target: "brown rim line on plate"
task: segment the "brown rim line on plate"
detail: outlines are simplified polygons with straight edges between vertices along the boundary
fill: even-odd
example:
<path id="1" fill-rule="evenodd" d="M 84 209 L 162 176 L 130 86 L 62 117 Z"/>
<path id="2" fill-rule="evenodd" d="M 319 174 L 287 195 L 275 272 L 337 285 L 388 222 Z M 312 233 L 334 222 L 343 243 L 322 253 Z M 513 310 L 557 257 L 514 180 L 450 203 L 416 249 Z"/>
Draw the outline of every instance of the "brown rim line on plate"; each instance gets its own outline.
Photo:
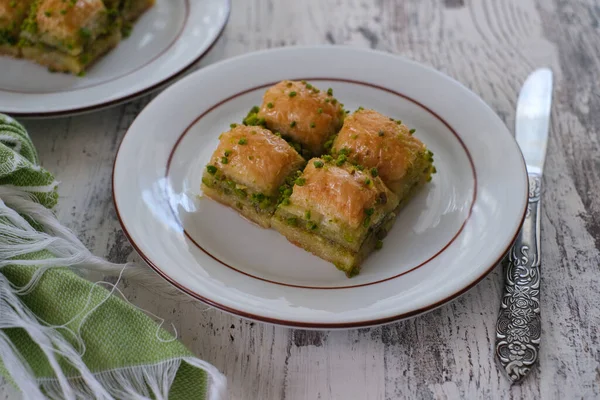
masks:
<path id="1" fill-rule="evenodd" d="M 372 282 L 354 285 L 338 286 L 310 286 L 291 284 L 276 281 L 260 277 L 241 270 L 223 261 L 211 253 L 199 244 L 187 231 L 183 226 L 171 204 L 169 204 L 170 209 L 175 219 L 179 224 L 185 235 L 195 246 L 207 255 L 222 265 L 246 276 L 269 283 L 295 288 L 325 290 L 347 289 L 373 285 L 391 280 L 400 277 L 418 269 L 433 260 L 445 251 L 457 238 L 463 230 L 471 215 L 477 196 L 477 177 L 471 155 L 461 138 L 450 124 L 429 108 L 421 103 L 405 95 L 385 87 L 364 82 L 354 80 L 335 78 L 306 78 L 302 77 L 293 80 L 318 81 L 330 81 L 347 83 L 371 87 L 380 90 L 390 93 L 409 101 L 425 110 L 449 129 L 458 141 L 465 152 L 469 161 L 474 182 L 473 189 L 473 195 L 468 213 L 465 219 L 458 230 L 448 243 L 447 243 L 430 258 L 404 272 L 387 278 Z M 278 82 L 273 82 L 265 84 L 245 90 L 220 101 L 206 110 L 191 122 L 177 140 L 170 153 L 167 162 L 165 177 L 168 178 L 173 157 L 180 143 L 194 125 L 198 123 L 202 118 L 217 108 L 238 97 L 253 91 L 266 88 L 273 85 Z"/>
<path id="2" fill-rule="evenodd" d="M 133 240 L 122 219 L 115 197 L 114 178 L 116 162 L 124 137 L 119 147 L 113 166 L 112 186 L 113 190 L 113 201 L 117 217 L 126 236 L 134 248 L 146 263 L 158 274 L 178 289 L 196 299 L 225 312 L 255 321 L 284 326 L 311 329 L 342 329 L 367 327 L 380 325 L 416 316 L 433 310 L 462 295 L 474 287 L 494 269 L 511 247 L 520 230 L 516 231 L 509 243 L 498 258 L 479 276 L 469 285 L 455 293 L 431 305 L 412 311 L 388 317 L 365 321 L 342 323 L 308 323 L 265 317 L 232 308 L 209 299 L 179 284 L 162 271 L 139 247 Z M 296 78 L 315 81 L 323 80 L 343 82 L 369 86 L 378 89 L 391 93 L 410 101 L 426 110 L 447 127 L 455 136 L 467 154 L 474 178 L 474 193 L 469 212 L 466 219 L 453 239 L 437 253 L 423 264 L 401 274 L 375 282 L 353 286 L 324 288 L 320 287 L 307 287 L 311 289 L 346 289 L 370 285 L 387 281 L 414 271 L 442 253 L 460 234 L 471 216 L 477 195 L 477 176 L 471 156 L 463 141 L 453 128 L 442 118 L 427 106 L 407 96 L 393 90 L 378 85 L 352 80 L 320 77 L 322 78 Z M 176 142 L 168 158 L 165 176 L 168 176 L 170 167 L 174 153 L 183 138 L 200 119 L 213 110 L 226 102 L 249 92 L 273 85 L 276 82 L 272 82 L 245 90 L 220 101 L 205 111 L 193 121 L 189 125 Z M 192 239 L 184 229 L 185 236 L 208 255 L 222 264 L 243 274 L 266 282 L 298 288 L 308 288 L 300 285 L 293 285 L 275 282 L 248 274 L 223 263 L 202 248 Z M 524 207 L 518 227 L 522 225 L 528 208 Z M 522 194 L 527 198 L 527 190 Z M 170 206 L 171 212 L 175 212 Z"/>
<path id="3" fill-rule="evenodd" d="M 127 96 L 107 102 L 91 106 L 62 111 L 43 113 L 29 113 L 9 112 L 10 116 L 21 118 L 47 118 L 69 116 L 83 114 L 108 108 L 132 101 L 137 98 L 151 93 L 171 83 L 181 77 L 205 57 L 214 47 L 221 37 L 228 23 L 231 11 L 231 0 L 226 0 L 227 4 L 227 13 L 220 30 L 206 50 L 193 60 L 177 72 L 165 78 L 159 82 L 145 89 L 140 90 Z M 123 75 L 92 85 L 67 91 L 65 92 L 73 92 L 101 85 L 129 75 L 145 67 L 155 61 L 171 48 L 181 35 L 189 19 L 190 7 L 190 0 L 185 0 L 186 8 L 186 15 L 180 31 L 171 44 L 157 56 L 145 64 Z M 50 94 L 59 92 L 23 92 L 1 89 L 0 90 L 11 93 L 36 94 Z"/>

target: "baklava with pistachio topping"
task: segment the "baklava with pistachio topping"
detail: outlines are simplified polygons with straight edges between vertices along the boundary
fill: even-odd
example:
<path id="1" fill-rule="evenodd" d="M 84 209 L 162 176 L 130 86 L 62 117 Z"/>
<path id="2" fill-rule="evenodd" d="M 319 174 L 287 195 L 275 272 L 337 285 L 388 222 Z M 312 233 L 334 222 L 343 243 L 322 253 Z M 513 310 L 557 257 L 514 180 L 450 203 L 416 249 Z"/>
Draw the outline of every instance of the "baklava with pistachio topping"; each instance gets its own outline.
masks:
<path id="1" fill-rule="evenodd" d="M 266 228 L 270 227 L 271 218 L 281 197 L 292 189 L 287 188 L 286 183 L 294 180 L 298 171 L 304 166 L 305 160 L 282 138 L 259 126 L 233 125 L 231 130 L 220 135 L 219 144 L 205 170 L 202 180 L 202 190 L 205 195 L 223 204 L 233 208 L 250 220 Z"/>
<path id="2" fill-rule="evenodd" d="M 420 140 L 413 136 L 414 131 L 410 129 L 400 121 L 392 119 L 372 110 L 360 109 L 346 117 L 342 128 L 333 143 L 332 152 L 333 156 L 342 156 L 354 164 L 362 167 L 373 177 L 380 177 L 385 184 L 399 197 L 402 206 L 421 187 L 427 182 L 431 180 L 431 175 L 436 172 L 433 162 L 433 155 Z"/>
<path id="3" fill-rule="evenodd" d="M 332 263 L 349 277 L 359 273 L 361 263 L 374 250 L 382 246 L 382 240 L 393 225 L 395 218 L 394 212 L 399 202 L 398 197 L 388 189 L 379 177 L 373 177 L 369 172 L 347 162 L 343 156 L 333 159 L 330 155 L 322 158 L 314 158 L 309 161 L 301 176 L 296 181 L 290 196 L 284 198 L 273 217 L 272 226 L 294 244 Z"/>
<path id="4" fill-rule="evenodd" d="M 253 109 L 244 122 L 250 125 L 256 124 L 263 125 L 275 132 L 279 132 L 285 139 L 290 141 L 305 157 L 318 156 L 326 153 L 331 144 L 331 140 L 341 127 L 345 113 L 342 105 L 333 95 L 332 89 L 322 91 L 306 81 L 294 81 L 284 80 L 269 88 L 264 95 L 261 106 Z"/>
<path id="5" fill-rule="evenodd" d="M 17 45 L 19 41 L 19 35 L 23 21 L 27 17 L 30 6 L 33 2 L 33 0 L 0 0 L 0 55 L 3 54 L 9 55 L 17 57 L 21 54 Z"/>
<path id="6" fill-rule="evenodd" d="M 80 74 L 102 55 L 118 44 L 121 39 L 121 19 L 117 8 L 108 8 L 102 0 L 36 0 L 24 25 L 21 34 L 21 43 L 23 56 L 49 68 L 50 70 Z M 115 5 L 117 1 L 107 2 L 106 4 Z"/>

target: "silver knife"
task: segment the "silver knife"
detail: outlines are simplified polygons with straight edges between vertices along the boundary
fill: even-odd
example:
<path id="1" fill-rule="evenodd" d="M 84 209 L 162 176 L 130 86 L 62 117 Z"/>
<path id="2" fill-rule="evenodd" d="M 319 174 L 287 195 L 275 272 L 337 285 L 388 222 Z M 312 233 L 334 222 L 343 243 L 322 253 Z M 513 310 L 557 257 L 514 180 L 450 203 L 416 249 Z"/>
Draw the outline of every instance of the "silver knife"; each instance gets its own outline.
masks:
<path id="1" fill-rule="evenodd" d="M 540 271 L 541 259 L 540 236 L 540 195 L 543 169 L 547 145 L 552 97 L 553 75 L 549 69 L 543 68 L 535 71 L 527 78 L 519 95 L 516 116 L 516 139 L 526 162 L 529 182 L 528 204 L 525 219 L 520 232 L 503 263 L 505 281 L 504 292 L 496 328 L 496 343 L 495 352 L 498 362 L 510 380 L 514 383 L 520 382 L 528 373 L 537 360 L 541 334 L 540 301 Z"/>

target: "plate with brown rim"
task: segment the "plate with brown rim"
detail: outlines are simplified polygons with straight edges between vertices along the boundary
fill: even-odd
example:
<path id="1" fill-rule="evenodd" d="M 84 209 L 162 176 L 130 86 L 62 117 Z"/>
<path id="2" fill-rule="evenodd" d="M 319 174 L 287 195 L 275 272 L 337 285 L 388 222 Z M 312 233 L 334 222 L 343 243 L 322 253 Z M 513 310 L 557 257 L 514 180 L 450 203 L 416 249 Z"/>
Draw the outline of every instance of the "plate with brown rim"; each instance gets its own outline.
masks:
<path id="1" fill-rule="evenodd" d="M 318 329 L 350 328 L 377 325 L 428 312 L 465 292 L 486 276 L 497 264 L 513 242 L 526 212 L 527 180 L 523 158 L 510 132 L 490 107 L 460 83 L 428 67 L 389 53 L 335 46 L 283 48 L 252 53 L 222 61 L 189 75 L 160 94 L 141 112 L 124 137 L 115 160 L 113 176 L 113 193 L 116 210 L 126 235 L 145 261 L 161 276 L 186 293 L 221 310 L 254 320 L 289 326 Z M 203 171 L 218 143 L 218 137 L 232 122 L 241 121 L 251 107 L 260 103 L 266 89 L 280 80 L 305 80 L 320 88 L 331 88 L 350 111 L 362 106 L 403 120 L 434 153 L 437 172 L 432 181 L 403 208 L 380 250 L 368 257 L 358 276 L 348 278 L 331 264 L 295 246 L 278 233 L 249 223 L 233 210 L 202 196 L 201 182 Z"/>
<path id="2" fill-rule="evenodd" d="M 181 76 L 199 61 L 217 41 L 226 25 L 230 11 L 230 0 L 156 0 L 155 5 L 143 14 L 135 24 L 129 37 L 124 39 L 112 50 L 93 64 L 83 77 L 50 72 L 44 67 L 27 60 L 0 56 L 0 111 L 10 115 L 31 118 L 55 117 L 89 112 L 126 102 L 165 86 Z"/>

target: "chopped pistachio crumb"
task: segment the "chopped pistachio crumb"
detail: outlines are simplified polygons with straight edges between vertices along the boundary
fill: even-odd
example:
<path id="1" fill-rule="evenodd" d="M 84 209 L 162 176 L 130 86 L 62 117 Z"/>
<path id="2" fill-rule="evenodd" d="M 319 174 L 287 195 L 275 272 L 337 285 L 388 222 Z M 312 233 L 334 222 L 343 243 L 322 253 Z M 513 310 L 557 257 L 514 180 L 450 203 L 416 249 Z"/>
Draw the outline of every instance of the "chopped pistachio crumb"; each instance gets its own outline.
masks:
<path id="1" fill-rule="evenodd" d="M 376 245 L 375 243 L 375 248 L 376 250 L 380 250 L 383 246 L 383 241 L 381 240 L 377 240 Z"/>
<path id="2" fill-rule="evenodd" d="M 213 175 L 217 172 L 217 168 L 213 165 L 207 165 L 207 167 L 206 168 L 208 172 L 212 175 Z"/>
<path id="3" fill-rule="evenodd" d="M 295 180 L 295 184 L 299 186 L 303 186 L 306 182 L 307 181 L 303 178 L 298 178 Z"/>
<path id="4" fill-rule="evenodd" d="M 327 97 L 325 100 L 325 103 L 329 103 L 330 101 L 329 97 L 328 99 Z"/>
<path id="5" fill-rule="evenodd" d="M 333 144 L 333 139 L 332 141 L 331 139 L 326 142 L 325 143 L 324 145 L 325 149 L 329 149 L 331 148 Z"/>
<path id="6" fill-rule="evenodd" d="M 272 102 L 268 102 L 270 103 L 267 103 L 267 108 L 273 108 L 274 106 Z"/>
<path id="7" fill-rule="evenodd" d="M 370 224 L 371 220 L 370 216 L 367 216 L 364 221 L 363 224 L 364 227 L 368 227 Z"/>
<path id="8" fill-rule="evenodd" d="M 339 154 L 347 156 L 347 154 L 348 156 L 351 150 L 348 148 L 345 147 L 340 150 L 339 149 Z"/>
<path id="9" fill-rule="evenodd" d="M 310 123 L 310 128 L 315 128 L 316 124 L 313 122 Z"/>
<path id="10" fill-rule="evenodd" d="M 296 126 L 296 121 L 293 121 L 290 123 L 290 127 L 293 128 Z"/>
<path id="11" fill-rule="evenodd" d="M 357 164 L 356 167 L 359 171 L 363 171 L 365 167 L 359 164 Z"/>
<path id="12" fill-rule="evenodd" d="M 337 166 L 342 166 L 347 159 L 346 155 L 342 154 L 337 158 L 336 163 Z"/>
<path id="13" fill-rule="evenodd" d="M 415 133 L 416 131 L 416 129 L 411 129 L 409 132 L 411 135 Z"/>
<path id="14" fill-rule="evenodd" d="M 224 164 L 228 164 L 228 158 L 226 157 L 222 157 L 221 159 L 221 163 Z"/>
<path id="15" fill-rule="evenodd" d="M 224 154 L 226 158 L 227 157 L 231 155 L 231 150 L 225 150 Z"/>
<path id="16" fill-rule="evenodd" d="M 370 172 L 371 172 L 372 177 L 377 177 L 378 175 L 378 169 L 374 167 L 375 168 L 372 168 Z"/>
<path id="17" fill-rule="evenodd" d="M 365 184 L 368 185 L 370 185 L 371 184 L 371 180 L 368 178 L 365 179 Z"/>
<path id="18" fill-rule="evenodd" d="M 317 114 L 322 114 L 323 113 L 323 109 L 322 108 L 318 108 L 317 112 L 319 113 Z"/>
<path id="19" fill-rule="evenodd" d="M 311 221 L 310 220 L 307 224 L 307 227 L 311 230 L 316 230 L 317 228 L 317 224 L 315 222 Z"/>
<path id="20" fill-rule="evenodd" d="M 314 87 L 309 83 L 306 83 L 306 88 L 310 90 L 311 89 Z"/>
<path id="21" fill-rule="evenodd" d="M 328 88 L 327 93 L 330 97 L 331 96 L 333 95 L 333 90 L 332 88 Z"/>
<path id="22" fill-rule="evenodd" d="M 297 218 L 293 217 L 286 219 L 287 224 L 291 226 L 297 226 L 298 220 L 297 222 Z"/>
<path id="23" fill-rule="evenodd" d="M 230 128 L 232 129 L 238 126 L 237 125 L 236 123 L 232 123 L 231 125 L 230 123 Z"/>
<path id="24" fill-rule="evenodd" d="M 289 198 L 285 198 L 282 200 L 282 204 L 285 205 L 289 205 L 290 203 L 290 202 Z"/>
<path id="25" fill-rule="evenodd" d="M 402 123 L 402 121 L 400 120 L 396 120 L 396 123 L 399 125 L 403 124 Z"/>
<path id="26" fill-rule="evenodd" d="M 307 210 L 305 213 L 305 219 L 310 220 L 311 218 L 311 214 L 310 210 Z"/>
<path id="27" fill-rule="evenodd" d="M 325 155 L 322 157 L 325 162 L 331 162 L 333 160 L 332 156 L 328 155 Z"/>
<path id="28" fill-rule="evenodd" d="M 384 136 L 384 131 L 382 130 L 381 129 L 378 133 L 379 136 L 382 137 Z"/>
<path id="29" fill-rule="evenodd" d="M 247 139 L 245 138 L 241 138 L 238 142 L 238 144 L 242 145 L 246 145 L 247 143 Z"/>
<path id="30" fill-rule="evenodd" d="M 306 84 L 307 83 L 306 80 L 301 80 L 301 81 L 302 84 Z"/>
<path id="31" fill-rule="evenodd" d="M 373 215 L 374 211 L 374 209 L 372 208 L 367 208 L 369 209 L 365 209 L 365 214 L 369 216 Z"/>
<path id="32" fill-rule="evenodd" d="M 289 97 L 294 97 L 298 94 L 297 93 L 296 91 L 292 91 L 289 93 Z"/>
<path id="33" fill-rule="evenodd" d="M 248 155 L 248 160 L 253 160 L 254 158 L 254 156 L 250 155 L 249 157 Z"/>
<path id="34" fill-rule="evenodd" d="M 317 168 L 322 168 L 324 165 L 325 164 L 321 161 L 314 161 L 314 163 L 313 163 L 316 169 Z"/>
<path id="35" fill-rule="evenodd" d="M 331 100 L 331 104 L 335 105 L 337 102 L 337 98 L 336 100 L 335 98 Z"/>

